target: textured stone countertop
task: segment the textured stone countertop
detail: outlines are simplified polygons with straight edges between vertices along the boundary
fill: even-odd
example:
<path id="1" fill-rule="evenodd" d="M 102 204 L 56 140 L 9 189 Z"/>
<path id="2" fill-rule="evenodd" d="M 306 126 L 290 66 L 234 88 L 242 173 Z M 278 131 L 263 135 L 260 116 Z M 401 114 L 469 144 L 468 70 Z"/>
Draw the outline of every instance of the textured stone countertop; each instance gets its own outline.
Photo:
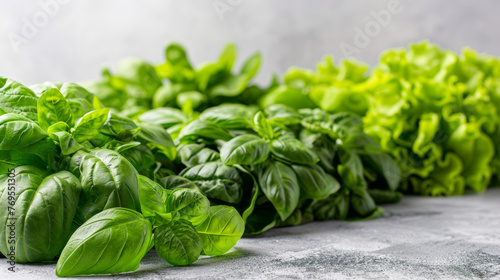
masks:
<path id="1" fill-rule="evenodd" d="M 386 212 L 382 218 L 363 222 L 317 222 L 295 227 L 275 229 L 256 237 L 244 238 L 227 255 L 216 257 L 203 257 L 190 267 L 173 267 L 161 260 L 154 251 L 147 254 L 138 271 L 132 273 L 112 276 L 107 278 L 124 279 L 327 279 L 500 279 L 500 188 L 494 188 L 481 195 L 471 195 L 459 197 L 435 198 L 406 196 L 400 204 L 385 206 Z M 55 279 L 55 264 L 33 265 L 18 265 L 18 272 L 8 272 L 4 258 L 0 266 L 0 279 Z M 94 277 L 91 279 L 107 279 L 104 277 Z"/>

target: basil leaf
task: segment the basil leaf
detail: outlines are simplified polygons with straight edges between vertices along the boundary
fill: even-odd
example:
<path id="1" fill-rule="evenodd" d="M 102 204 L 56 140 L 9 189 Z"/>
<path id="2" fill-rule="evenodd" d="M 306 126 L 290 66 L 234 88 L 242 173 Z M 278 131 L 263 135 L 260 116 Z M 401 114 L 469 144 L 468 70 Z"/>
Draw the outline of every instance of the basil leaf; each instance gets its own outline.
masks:
<path id="1" fill-rule="evenodd" d="M 170 190 L 174 190 L 182 188 L 187 189 L 199 190 L 199 189 L 194 183 L 187 179 L 183 177 L 175 175 L 170 175 L 172 176 L 168 176 L 161 179 L 161 183 L 164 188 Z"/>
<path id="2" fill-rule="evenodd" d="M 220 150 L 221 156 L 222 161 L 226 164 L 231 165 L 237 164 L 246 165 L 257 164 L 262 162 L 266 160 L 270 152 L 270 148 L 268 143 L 263 139 L 257 136 L 251 135 L 242 135 L 236 137 L 222 145 Z"/>
<path id="3" fill-rule="evenodd" d="M 160 213 L 167 213 L 166 204 L 167 197 L 170 195 L 171 191 L 164 189 L 162 186 L 146 177 L 139 174 L 138 180 L 139 178 L 139 194 L 141 209 L 142 214 L 146 217 L 155 217 L 155 212 Z"/>
<path id="4" fill-rule="evenodd" d="M 138 134 L 139 140 L 143 141 L 143 144 L 145 144 L 152 149 L 158 149 L 162 153 L 166 155 L 171 160 L 175 159 L 176 149 L 174 144 L 170 136 L 165 129 L 159 126 L 144 123 L 139 124 L 140 130 Z"/>
<path id="5" fill-rule="evenodd" d="M 231 204 L 237 204 L 241 201 L 242 195 L 242 188 L 243 180 L 235 167 L 227 166 L 220 162 L 209 162 L 184 169 L 179 175 L 182 176 L 190 180 L 199 187 L 202 192 L 210 198 L 222 201 Z"/>
<path id="6" fill-rule="evenodd" d="M 265 195 L 274 206 L 278 212 L 282 220 L 284 220 L 294 211 L 297 206 L 299 201 L 300 191 L 299 185 L 297 183 L 297 178 L 292 168 L 278 161 L 268 160 L 258 167 L 258 180 L 262 190 Z"/>
<path id="7" fill-rule="evenodd" d="M 43 130 L 47 130 L 49 126 L 58 122 L 63 122 L 67 124 L 71 127 L 74 125 L 74 119 L 73 114 L 71 108 L 66 100 L 62 94 L 57 89 L 53 88 L 45 91 L 38 101 L 37 109 L 38 111 L 38 121 Z"/>
<path id="8" fill-rule="evenodd" d="M 160 126 L 166 129 L 171 127 L 175 125 L 184 123 L 187 121 L 187 117 L 181 110 L 173 108 L 157 108 L 146 112 L 140 115 L 138 118 L 140 121 L 154 125 Z"/>
<path id="9" fill-rule="evenodd" d="M 309 164 L 309 165 L 317 163 L 319 160 L 318 156 L 312 151 L 305 146 L 301 141 L 295 138 L 291 137 L 283 137 L 271 141 L 271 150 L 274 156 L 287 161 L 295 163 L 304 164 Z"/>
<path id="10" fill-rule="evenodd" d="M 23 165 L 29 165 L 44 169 L 46 165 L 41 158 L 33 154 L 29 154 L 23 153 L 13 150 L 8 150 L 4 151 L 0 150 L 0 170 L 8 170 Z"/>
<path id="11" fill-rule="evenodd" d="M 252 127 L 252 118 L 255 113 L 255 109 L 251 107 L 239 104 L 225 104 L 213 107 L 204 110 L 200 115 L 200 120 L 207 121 L 216 124 L 221 127 L 227 129 L 246 129 Z"/>
<path id="12" fill-rule="evenodd" d="M 15 150 L 24 153 L 36 154 L 46 161 L 53 150 L 54 151 L 55 146 L 48 136 L 48 134 L 39 126 L 34 122 L 20 115 L 12 113 L 9 113 L 0 115 L 0 135 L 3 135 L 3 139 L 0 142 L 0 150 Z"/>
<path id="13" fill-rule="evenodd" d="M 248 80 L 252 79 L 258 71 L 261 63 L 261 54 L 259 53 L 255 53 L 246 60 L 243 64 L 240 74 L 244 76 Z"/>
<path id="14" fill-rule="evenodd" d="M 204 145 L 194 144 L 188 144 L 179 146 L 179 155 L 182 163 L 188 167 L 194 166 L 199 164 L 216 161 L 220 161 L 220 157 L 219 153 L 209 148 L 204 147 Z"/>
<path id="15" fill-rule="evenodd" d="M 285 125 L 289 125 L 298 124 L 301 122 L 302 116 L 295 110 L 294 109 L 282 104 L 276 104 L 270 106 L 265 109 L 265 111 L 268 116 L 268 120 L 271 121 L 281 123 Z"/>
<path id="16" fill-rule="evenodd" d="M 219 59 L 218 63 L 220 66 L 222 68 L 228 72 L 231 72 L 234 62 L 236 58 L 236 47 L 234 44 L 230 43 L 231 44 L 227 44 L 221 53 Z"/>
<path id="17" fill-rule="evenodd" d="M 210 207 L 210 213 L 208 218 L 203 223 L 196 227 L 198 233 L 202 240 L 203 254 L 208 255 L 222 255 L 231 249 L 238 241 L 244 232 L 245 228 L 243 220 L 237 211 L 232 207 L 219 205 L 221 206 L 214 206 Z"/>
<path id="18" fill-rule="evenodd" d="M 133 165 L 136 170 L 140 172 L 154 166 L 156 162 L 153 154 L 149 148 L 142 144 L 122 151 L 118 152 L 129 161 Z"/>
<path id="19" fill-rule="evenodd" d="M 312 209 L 315 219 L 319 221 L 336 219 L 337 220 L 346 220 L 349 210 L 350 203 L 349 200 L 349 195 L 344 191 L 340 191 L 324 199 L 317 201 L 312 205 Z"/>
<path id="20" fill-rule="evenodd" d="M 180 188 L 173 191 L 168 197 L 165 202 L 166 206 L 166 213 L 173 212 L 179 213 L 181 219 L 187 220 L 195 226 L 200 224 L 209 216 L 210 202 L 203 194 L 196 190 L 190 189 L 184 189 Z"/>
<path id="21" fill-rule="evenodd" d="M 138 176 L 137 172 L 130 162 L 118 153 L 112 150 L 100 149 L 87 153 L 80 151 L 73 155 L 70 162 L 70 168 L 71 172 L 80 178 L 83 190 L 77 214 L 84 220 L 87 220 L 97 213 L 110 208 L 119 207 L 123 207 L 137 210 L 141 209 L 138 186 Z"/>
<path id="22" fill-rule="evenodd" d="M 7 241 L 15 235 L 15 253 L 16 262 L 21 263 L 50 261 L 60 254 L 70 236 L 70 229 L 78 204 L 81 187 L 79 180 L 71 173 L 64 171 L 49 175 L 44 171 L 32 166 L 20 166 L 13 171 L 14 177 L 9 177 L 9 173 L 1 173 L 0 178 L 0 208 L 3 212 L 0 221 L 0 230 L 2 237 L 0 241 L 0 251 L 5 255 L 11 252 L 12 243 Z M 12 195 L 12 190 L 16 193 L 14 202 L 7 197 Z M 10 184 L 15 179 L 15 188 Z M 15 217 L 15 220 L 7 220 Z M 12 216 L 7 214 L 12 212 Z"/>
<path id="23" fill-rule="evenodd" d="M 109 109 L 100 109 L 88 113 L 83 116 L 78 123 L 75 128 L 72 134 L 76 141 L 81 142 L 89 140 L 95 137 L 99 134 L 101 128 L 108 118 Z"/>
<path id="24" fill-rule="evenodd" d="M 37 104 L 38 98 L 34 92 L 29 88 L 13 80 L 4 77 L 0 77 L 0 108 L 7 113 L 15 113 L 27 118 L 33 121 L 37 121 Z"/>
<path id="25" fill-rule="evenodd" d="M 198 259 L 202 251 L 202 241 L 195 228 L 188 222 L 184 220 L 175 221 L 167 225 L 162 225 L 155 229 L 154 242 L 156 251 L 161 258 L 173 265 L 180 266 L 192 264 Z"/>
<path id="26" fill-rule="evenodd" d="M 208 122 L 200 120 L 195 120 L 184 127 L 179 134 L 179 138 L 180 142 L 196 142 L 200 138 L 211 140 L 219 140 L 228 141 L 233 138 L 227 131 L 220 127 L 215 124 Z"/>
<path id="27" fill-rule="evenodd" d="M 109 274 L 133 271 L 137 270 L 142 259 L 149 250 L 149 246 L 152 238 L 152 224 L 139 213 L 133 210 L 124 208 L 113 208 L 102 212 L 94 216 L 77 229 L 64 248 L 57 263 L 56 272 L 56 276 L 63 277 L 96 274 Z"/>
<path id="28" fill-rule="evenodd" d="M 339 190 L 340 186 L 339 182 L 332 176 L 328 174 L 320 167 L 316 165 L 303 166 L 301 165 L 293 165 L 292 167 L 297 177 L 300 188 L 301 198 L 321 199 L 325 198 Z"/>
<path id="29" fill-rule="evenodd" d="M 47 131 L 49 135 L 54 141 L 58 142 L 61 150 L 62 155 L 68 155 L 76 153 L 78 150 L 83 149 L 83 146 L 79 144 L 69 132 L 69 126 L 64 122 L 59 122 L 48 127 Z"/>
<path id="30" fill-rule="evenodd" d="M 267 120 L 262 112 L 258 112 L 254 117 L 254 123 L 255 131 L 262 137 L 269 140 L 274 138 L 274 135 L 273 130 L 271 126 Z"/>

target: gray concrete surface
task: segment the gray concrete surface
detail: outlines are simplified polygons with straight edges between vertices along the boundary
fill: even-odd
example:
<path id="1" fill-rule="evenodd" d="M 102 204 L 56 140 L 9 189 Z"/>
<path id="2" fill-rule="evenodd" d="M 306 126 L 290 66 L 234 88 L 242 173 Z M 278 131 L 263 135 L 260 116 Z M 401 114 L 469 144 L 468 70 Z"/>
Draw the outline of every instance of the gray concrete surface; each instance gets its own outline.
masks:
<path id="1" fill-rule="evenodd" d="M 370 0 L 314 0 L 215 0 L 193 1 L 157 0 L 111 0 L 89 1 L 55 0 L 18 1 L 0 0 L 0 74 L 27 84 L 43 82 L 48 80 L 77 82 L 99 77 L 101 64 L 116 66 L 119 60 L 128 56 L 138 56 L 156 63 L 163 61 L 165 42 L 178 41 L 188 46 L 190 56 L 195 63 L 215 59 L 225 43 L 232 41 L 238 45 L 241 59 L 258 50 L 262 51 L 264 60 L 258 81 L 265 84 L 269 82 L 272 73 L 282 74 L 291 64 L 311 68 L 326 54 L 333 54 L 337 60 L 345 56 L 339 46 L 343 42 L 353 45 L 358 28 L 363 29 L 376 18 L 372 15 L 388 8 L 389 2 L 398 1 L 401 11 L 391 17 L 369 40 L 354 57 L 371 64 L 375 63 L 379 54 L 388 48 L 405 46 L 409 43 L 426 39 L 457 51 L 466 46 L 495 55 L 500 55 L 500 37 L 498 32 L 500 1 L 490 0 L 475 1 L 465 0 Z M 60 3 L 54 8 L 47 8 L 46 3 Z M 10 37 L 18 35 L 24 39 L 19 39 L 13 41 Z"/>
<path id="2" fill-rule="evenodd" d="M 289 279 L 491 279 L 500 279 L 500 188 L 494 188 L 481 195 L 441 198 L 430 198 L 406 196 L 400 204 L 385 206 L 386 213 L 382 218 L 364 222 L 341 222 L 337 221 L 317 222 L 295 227 L 274 229 L 259 236 L 242 239 L 227 255 L 216 257 L 203 257 L 190 267 L 173 267 L 166 263 L 154 252 L 148 253 L 137 272 L 109 277 L 95 277 L 91 279 Z M 17 273 L 7 272 L 5 264 L 1 260 L 0 271 L 0 279 L 20 279 L 41 280 L 54 278 L 55 264 L 35 265 L 19 265 Z"/>

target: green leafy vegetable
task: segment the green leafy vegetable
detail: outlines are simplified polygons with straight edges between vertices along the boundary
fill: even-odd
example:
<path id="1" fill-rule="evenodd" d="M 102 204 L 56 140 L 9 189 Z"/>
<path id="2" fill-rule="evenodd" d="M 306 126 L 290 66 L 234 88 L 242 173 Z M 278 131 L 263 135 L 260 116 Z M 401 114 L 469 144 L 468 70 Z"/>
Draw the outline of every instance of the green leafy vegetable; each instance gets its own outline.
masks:
<path id="1" fill-rule="evenodd" d="M 210 213 L 208 218 L 203 223 L 196 227 L 196 229 L 202 241 L 203 254 L 208 255 L 222 255 L 231 249 L 238 241 L 242 235 L 245 228 L 243 220 L 237 211 L 233 207 L 225 206 L 212 206 L 210 209 Z"/>
<path id="2" fill-rule="evenodd" d="M 202 250 L 202 241 L 196 229 L 188 222 L 182 220 L 180 221 L 175 221 L 171 224 L 167 225 L 163 225 L 155 229 L 154 241 L 156 250 L 159 256 L 170 264 L 181 266 L 179 265 L 187 265 L 191 264 L 197 260 L 201 254 Z"/>
<path id="3" fill-rule="evenodd" d="M 94 274 L 108 274 L 133 271 L 138 269 L 140 262 L 148 251 L 152 236 L 152 227 L 149 221 L 139 213 L 133 210 L 124 208 L 113 208 L 102 212 L 94 216 L 77 229 L 64 248 L 57 263 L 56 272 L 57 276 L 63 277 Z"/>
<path id="4" fill-rule="evenodd" d="M 0 176 L 0 207 L 2 211 L 0 227 L 2 234 L 0 241 L 0 251 L 5 255 L 14 255 L 16 262 L 22 263 L 48 261 L 52 260 L 61 253 L 69 238 L 71 225 L 75 214 L 79 199 L 81 188 L 78 178 L 65 170 L 51 175 L 33 166 L 25 165 L 9 170 L 8 174 L 4 171 Z"/>

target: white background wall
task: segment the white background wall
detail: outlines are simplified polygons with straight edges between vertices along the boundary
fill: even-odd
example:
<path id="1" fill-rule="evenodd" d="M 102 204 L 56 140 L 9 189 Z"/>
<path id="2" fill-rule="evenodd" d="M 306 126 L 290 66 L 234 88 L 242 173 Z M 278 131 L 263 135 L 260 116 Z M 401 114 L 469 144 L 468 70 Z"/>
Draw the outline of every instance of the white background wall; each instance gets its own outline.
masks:
<path id="1" fill-rule="evenodd" d="M 163 61 L 164 45 L 170 41 L 179 41 L 187 47 L 192 61 L 196 63 L 209 59 L 215 59 L 225 43 L 232 41 L 238 45 L 241 58 L 258 50 L 262 51 L 264 59 L 263 68 L 258 77 L 259 82 L 266 84 L 272 73 L 282 73 L 291 65 L 311 67 L 326 54 L 332 54 L 338 59 L 344 57 L 339 45 L 344 42 L 354 46 L 355 28 L 364 29 L 374 18 L 371 12 L 386 10 L 389 2 L 398 0 L 343 0 L 339 1 L 319 0 L 187 0 L 179 1 L 151 0 L 147 1 L 129 0 L 115 1 L 111 0 L 89 1 L 61 0 L 21 1 L 0 0 L 0 74 L 28 84 L 46 81 L 78 81 L 98 78 L 101 65 L 115 66 L 120 59 L 127 56 L 138 56 L 156 63 Z M 494 55 L 500 55 L 500 1 L 490 0 L 476 1 L 458 0 L 400 0 L 400 13 L 392 15 L 388 25 L 380 29 L 354 57 L 371 64 L 375 63 L 380 52 L 388 48 L 404 46 L 411 42 L 428 39 L 443 46 L 457 51 L 466 46 Z M 52 3 L 49 16 L 42 7 L 43 3 Z M 213 5 L 231 7 L 225 12 L 215 9 Z M 34 24 L 36 30 L 26 33 L 26 25 Z"/>

